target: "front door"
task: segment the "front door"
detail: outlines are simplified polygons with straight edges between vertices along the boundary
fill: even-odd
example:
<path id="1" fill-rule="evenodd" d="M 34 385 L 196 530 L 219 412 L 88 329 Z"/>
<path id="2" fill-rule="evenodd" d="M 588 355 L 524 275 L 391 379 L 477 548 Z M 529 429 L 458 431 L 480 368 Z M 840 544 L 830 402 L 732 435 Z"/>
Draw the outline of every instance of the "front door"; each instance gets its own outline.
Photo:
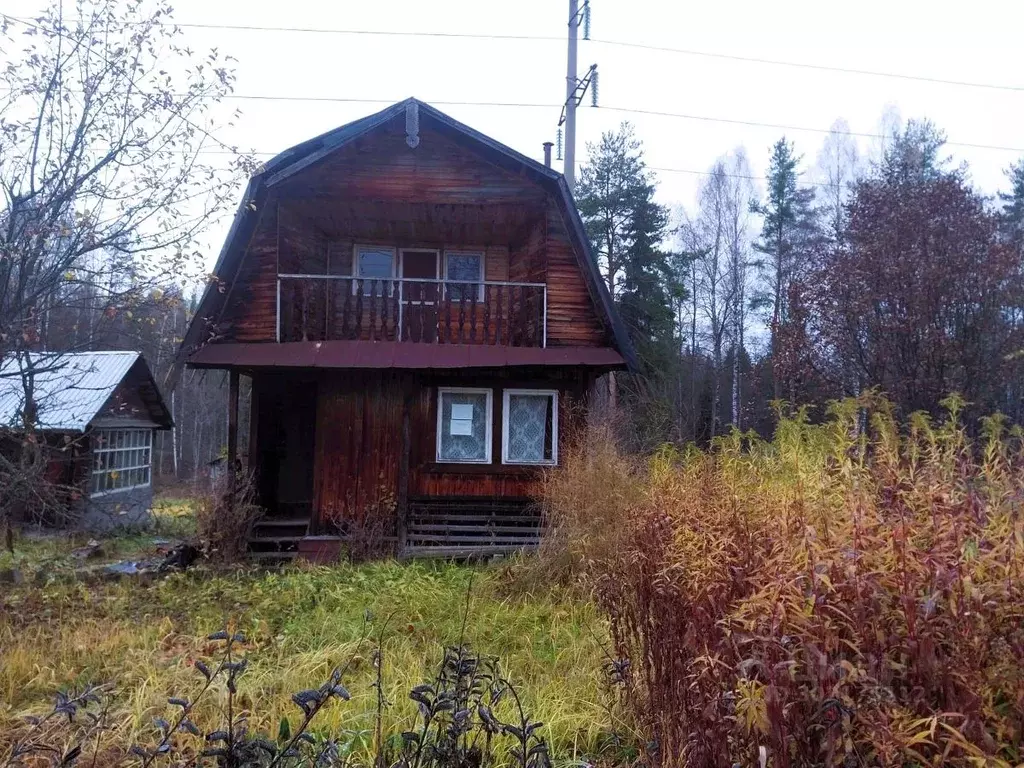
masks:
<path id="1" fill-rule="evenodd" d="M 437 340 L 438 307 L 439 287 L 438 252 L 425 250 L 403 250 L 401 261 L 401 305 L 402 309 L 401 332 L 401 340 L 406 341 L 433 343 Z"/>

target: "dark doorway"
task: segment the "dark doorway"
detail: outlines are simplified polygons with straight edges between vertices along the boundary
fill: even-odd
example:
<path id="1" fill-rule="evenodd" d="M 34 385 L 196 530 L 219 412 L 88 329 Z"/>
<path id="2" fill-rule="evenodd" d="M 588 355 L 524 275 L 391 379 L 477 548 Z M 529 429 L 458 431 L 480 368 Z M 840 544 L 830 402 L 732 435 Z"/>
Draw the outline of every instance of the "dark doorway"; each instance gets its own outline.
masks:
<path id="1" fill-rule="evenodd" d="M 255 441 L 256 475 L 259 498 L 269 517 L 309 520 L 312 512 L 317 386 L 313 381 L 291 381 L 273 377 L 257 378 L 255 390 L 257 417 Z"/>
<path id="2" fill-rule="evenodd" d="M 401 331 L 401 340 L 406 341 L 433 343 L 437 340 L 438 309 L 439 286 L 438 251 L 403 250 L 401 261 L 401 277 L 409 281 L 401 284 L 401 306 L 402 310 Z"/>

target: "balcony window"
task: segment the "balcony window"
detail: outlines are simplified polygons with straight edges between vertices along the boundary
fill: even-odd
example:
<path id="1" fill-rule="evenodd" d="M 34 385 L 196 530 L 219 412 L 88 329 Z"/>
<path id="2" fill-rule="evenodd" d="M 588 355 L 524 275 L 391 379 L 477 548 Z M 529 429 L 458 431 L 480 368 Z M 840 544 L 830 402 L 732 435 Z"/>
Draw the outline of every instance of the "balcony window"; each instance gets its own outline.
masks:
<path id="1" fill-rule="evenodd" d="M 478 301 L 483 301 L 484 261 L 483 253 L 454 252 L 445 252 L 445 277 L 448 295 L 453 302 L 458 302 L 464 300 L 472 302 L 474 295 Z"/>
<path id="2" fill-rule="evenodd" d="M 396 257 L 394 248 L 375 246 L 356 246 L 354 274 L 357 278 L 363 279 L 363 295 L 383 295 L 391 293 L 392 281 L 395 276 Z"/>

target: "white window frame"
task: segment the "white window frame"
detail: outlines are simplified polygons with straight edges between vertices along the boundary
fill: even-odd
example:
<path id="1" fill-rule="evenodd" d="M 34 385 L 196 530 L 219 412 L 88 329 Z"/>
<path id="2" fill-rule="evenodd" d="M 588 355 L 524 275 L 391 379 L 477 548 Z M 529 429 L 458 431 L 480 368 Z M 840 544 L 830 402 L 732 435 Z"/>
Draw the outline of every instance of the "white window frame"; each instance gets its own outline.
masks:
<path id="1" fill-rule="evenodd" d="M 90 438 L 92 458 L 92 467 L 89 477 L 89 498 L 95 498 L 128 491 L 139 488 L 146 488 L 152 486 L 153 458 L 153 429 L 136 427 L 112 428 L 103 427 L 94 429 Z M 108 475 L 115 471 L 120 474 L 141 469 L 147 469 L 147 482 L 99 491 L 93 491 L 94 477 L 104 475 Z M 96 458 L 98 454 L 126 453 L 139 450 L 148 450 L 149 463 L 116 468 L 96 469 Z M 144 442 L 138 446 L 120 447 L 102 447 L 100 441 L 104 433 L 113 433 L 115 432 L 138 433 L 145 433 L 146 438 Z"/>
<path id="2" fill-rule="evenodd" d="M 559 432 L 558 428 L 559 416 L 559 394 L 557 390 L 545 389 L 504 389 L 503 394 L 502 409 L 502 463 L 511 465 L 528 466 L 556 466 L 558 462 L 558 444 Z M 552 398 L 552 433 L 551 437 L 552 453 L 551 459 L 538 462 L 530 462 L 510 459 L 508 455 L 509 443 L 509 426 L 510 399 L 511 395 L 523 395 L 548 396 Z"/>
<path id="3" fill-rule="evenodd" d="M 392 246 L 362 243 L 353 245 L 352 270 L 352 294 L 356 295 L 356 280 L 369 279 L 390 279 L 391 283 L 387 295 L 394 295 L 395 280 L 398 276 L 399 262 L 399 254 L 396 248 Z M 360 273 L 360 255 L 362 251 L 390 252 L 392 268 L 390 278 L 363 278 Z M 364 287 L 364 296 L 371 295 L 365 293 L 365 283 Z"/>
<path id="4" fill-rule="evenodd" d="M 437 395 L 436 440 L 436 449 L 435 458 L 437 463 L 450 464 L 492 464 L 493 432 L 493 390 L 488 388 L 444 387 L 439 387 Z M 443 394 L 486 394 L 485 435 L 485 451 L 486 455 L 484 459 L 459 460 L 446 458 L 442 458 L 443 414 Z"/>
<path id="5" fill-rule="evenodd" d="M 445 290 L 447 293 L 448 287 L 448 256 L 475 256 L 479 257 L 479 278 L 477 288 L 477 301 L 484 301 L 484 286 L 486 270 L 486 252 L 481 250 L 445 250 L 443 257 L 443 276 L 445 283 Z"/>

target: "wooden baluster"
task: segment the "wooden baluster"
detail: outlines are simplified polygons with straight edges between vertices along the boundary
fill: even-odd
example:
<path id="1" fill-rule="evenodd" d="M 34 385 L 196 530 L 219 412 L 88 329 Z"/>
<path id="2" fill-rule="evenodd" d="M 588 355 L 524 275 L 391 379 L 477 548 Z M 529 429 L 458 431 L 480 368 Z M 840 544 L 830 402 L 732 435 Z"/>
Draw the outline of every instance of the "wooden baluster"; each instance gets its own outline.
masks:
<path id="1" fill-rule="evenodd" d="M 363 288 L 365 280 L 357 278 L 354 282 L 356 292 L 355 311 L 355 321 L 353 338 L 357 340 L 361 339 L 362 333 L 363 304 L 364 294 Z"/>
<path id="2" fill-rule="evenodd" d="M 315 280 L 316 310 L 316 328 L 317 340 L 326 340 L 326 327 L 325 323 L 326 317 L 325 307 L 326 303 L 326 292 L 327 282 L 323 280 Z M 323 319 L 320 314 L 324 315 Z"/>
<path id="3" fill-rule="evenodd" d="M 342 294 L 342 303 L 340 325 L 340 337 L 343 341 L 348 339 L 348 330 L 351 301 L 352 285 L 351 280 L 343 280 L 338 282 L 340 282 Z"/>
<path id="4" fill-rule="evenodd" d="M 450 334 L 448 329 L 450 313 L 450 301 L 448 297 L 445 282 L 439 281 L 434 284 L 434 300 L 437 308 L 433 341 L 436 343 L 444 343 L 449 338 Z M 447 301 L 447 307 L 444 306 Z"/>
<path id="5" fill-rule="evenodd" d="M 466 304 L 466 284 L 460 284 L 459 291 L 459 314 L 458 337 L 458 343 L 460 344 L 464 343 L 465 314 Z"/>
<path id="6" fill-rule="evenodd" d="M 428 283 L 413 283 L 409 285 L 414 286 L 417 303 L 415 306 L 414 314 L 416 321 L 417 330 L 416 339 L 417 343 L 422 343 L 426 339 L 428 332 L 426 320 L 427 307 L 425 303 L 426 294 L 428 290 Z M 436 301 L 434 307 L 436 310 Z"/>
<path id="7" fill-rule="evenodd" d="M 485 345 L 490 343 L 491 295 L 491 290 L 493 286 L 484 284 L 483 288 L 484 296 L 483 325 L 483 342 Z"/>
<path id="8" fill-rule="evenodd" d="M 308 308 L 305 286 L 306 281 L 299 281 L 300 295 L 300 304 L 301 310 L 300 314 L 301 320 L 301 341 L 307 341 L 307 330 Z"/>
<path id="9" fill-rule="evenodd" d="M 321 288 L 320 292 L 323 298 L 323 302 L 322 317 L 320 323 L 320 327 L 323 340 L 330 340 L 330 317 L 331 295 L 331 281 L 327 279 L 319 281 Z"/>
<path id="10" fill-rule="evenodd" d="M 535 337 L 535 346 L 543 346 L 544 342 L 544 336 L 546 316 L 546 310 L 544 298 L 544 288 L 535 288 L 535 300 L 538 306 L 538 322 Z"/>
<path id="11" fill-rule="evenodd" d="M 513 331 L 510 338 L 511 345 L 521 345 L 522 329 L 521 327 L 522 317 L 523 290 L 522 286 L 515 286 L 513 290 L 514 320 Z"/>
<path id="12" fill-rule="evenodd" d="M 444 310 L 443 317 L 439 322 L 440 328 L 438 330 L 442 332 L 443 338 L 439 338 L 440 343 L 450 343 L 451 339 L 451 296 L 447 285 L 442 283 L 441 286 Z"/>
<path id="13" fill-rule="evenodd" d="M 379 319 L 378 340 L 382 341 L 386 339 L 386 322 L 387 300 L 387 281 L 383 279 L 379 281 L 380 294 L 379 299 Z"/>
<path id="14" fill-rule="evenodd" d="M 495 344 L 502 344 L 502 297 L 505 296 L 505 286 L 498 286 L 498 306 L 495 307 L 498 313 L 495 317 Z"/>
<path id="15" fill-rule="evenodd" d="M 479 322 L 478 313 L 479 295 L 480 285 L 474 283 L 471 288 L 472 292 L 471 296 L 470 313 L 470 332 L 469 343 L 476 343 L 476 332 Z"/>
<path id="16" fill-rule="evenodd" d="M 394 340 L 401 338 L 401 332 L 399 328 L 400 322 L 400 303 L 404 294 L 404 286 L 395 279 L 392 283 L 391 312 L 392 316 L 391 329 L 391 339 Z"/>
<path id="17" fill-rule="evenodd" d="M 368 339 L 372 341 L 376 340 L 376 313 L 378 300 L 377 291 L 377 286 L 378 280 L 371 278 L 369 282 L 370 289 L 368 315 Z"/>

